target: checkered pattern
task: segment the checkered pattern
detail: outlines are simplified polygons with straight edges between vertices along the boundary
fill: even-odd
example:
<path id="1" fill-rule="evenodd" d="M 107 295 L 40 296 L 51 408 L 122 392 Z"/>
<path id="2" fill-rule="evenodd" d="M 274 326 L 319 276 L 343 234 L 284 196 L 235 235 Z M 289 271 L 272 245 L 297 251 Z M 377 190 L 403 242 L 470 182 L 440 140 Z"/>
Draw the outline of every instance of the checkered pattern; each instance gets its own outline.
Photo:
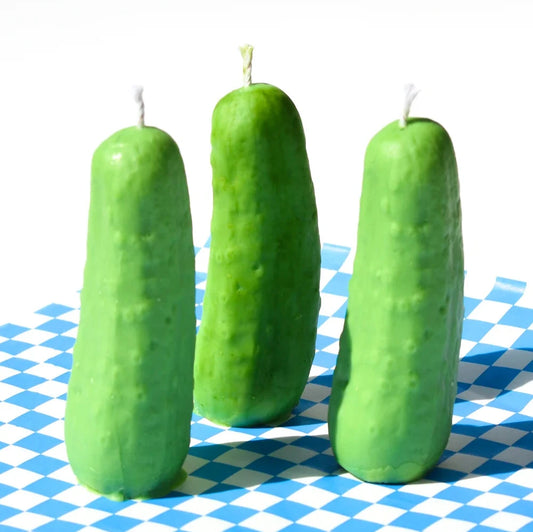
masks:
<path id="1" fill-rule="evenodd" d="M 32 530 L 36 532 L 113 531 L 163 532 L 181 529 L 188 532 L 257 531 L 392 531 L 421 530 L 453 532 L 502 530 L 513 532 L 533 529 L 533 293 L 524 282 L 466 276 L 465 322 L 452 436 L 438 466 L 423 480 L 406 485 L 375 485 L 362 483 L 337 467 L 327 436 L 326 414 L 339 337 L 342 328 L 353 256 L 347 248 L 324 244 L 321 282 L 322 304 L 318 327 L 317 350 L 308 385 L 292 417 L 281 426 L 246 429 L 223 429 L 198 416 L 193 417 L 191 447 L 185 466 L 189 478 L 166 498 L 144 501 L 113 502 L 79 487 L 68 464 L 63 439 L 63 414 L 79 313 L 78 293 L 69 301 L 48 305 L 16 324 L 0 325 L 0 531 Z M 197 250 L 197 316 L 200 321 L 209 249 L 207 245 Z"/>

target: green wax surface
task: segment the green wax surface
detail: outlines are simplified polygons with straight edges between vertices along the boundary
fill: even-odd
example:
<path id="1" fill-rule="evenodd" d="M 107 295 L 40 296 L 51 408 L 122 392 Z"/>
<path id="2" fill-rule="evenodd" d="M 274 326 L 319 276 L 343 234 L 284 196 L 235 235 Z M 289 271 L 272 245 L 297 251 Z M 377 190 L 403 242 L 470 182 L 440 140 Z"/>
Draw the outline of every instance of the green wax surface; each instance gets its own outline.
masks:
<path id="1" fill-rule="evenodd" d="M 193 364 L 195 337 L 195 310 L 194 251 L 187 184 L 181 155 L 175 142 L 163 131 L 150 127 L 132 127 L 117 132 L 99 146 L 93 156 L 86 262 L 81 300 L 80 326 L 74 349 L 72 374 L 69 382 L 65 422 L 65 434 L 68 456 L 73 470 L 81 484 L 114 499 L 149 497 L 164 494 L 182 477 L 181 467 L 189 447 L 192 408 Z"/>
<path id="2" fill-rule="evenodd" d="M 456 161 L 450 137 L 440 125 L 428 119 L 409 119 L 404 130 L 395 122 L 388 125 L 372 139 L 366 151 L 356 253 L 353 275 L 350 282 L 347 312 L 329 406 L 329 431 L 333 450 L 341 466 L 361 479 L 373 482 L 404 483 L 420 477 L 436 464 L 448 440 L 456 391 L 456 380 L 463 314 L 463 290 L 464 274 L 459 191 Z"/>
<path id="3" fill-rule="evenodd" d="M 201 326 L 198 334 L 195 364 L 195 410 L 220 425 L 247 426 L 269 423 L 288 417 L 303 391 L 314 355 L 319 301 L 320 248 L 315 200 L 300 117 L 292 102 L 281 90 L 266 84 L 254 84 L 229 93 L 215 107 L 212 124 L 213 209 L 209 268 Z"/>

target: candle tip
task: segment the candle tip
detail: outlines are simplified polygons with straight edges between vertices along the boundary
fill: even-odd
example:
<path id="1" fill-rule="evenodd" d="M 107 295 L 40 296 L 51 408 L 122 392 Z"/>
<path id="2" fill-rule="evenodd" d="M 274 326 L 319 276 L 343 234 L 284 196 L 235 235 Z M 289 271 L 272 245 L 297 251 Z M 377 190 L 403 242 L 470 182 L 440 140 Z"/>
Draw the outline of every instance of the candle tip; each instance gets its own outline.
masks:
<path id="1" fill-rule="evenodd" d="M 252 45 L 248 44 L 243 44 L 245 45 L 240 46 L 240 50 L 243 61 L 243 83 L 245 87 L 249 86 L 251 83 L 251 78 L 252 58 L 254 49 Z"/>
<path id="2" fill-rule="evenodd" d="M 405 90 L 404 101 L 404 105 L 402 114 L 399 121 L 399 125 L 402 130 L 406 126 L 412 104 L 417 95 L 420 91 L 416 87 L 414 84 L 410 83 L 405 85 L 404 92 Z"/>
<path id="3" fill-rule="evenodd" d="M 144 127 L 145 124 L 144 119 L 144 105 L 143 94 L 144 88 L 138 85 L 132 86 L 133 97 L 135 102 L 138 106 L 138 127 Z"/>

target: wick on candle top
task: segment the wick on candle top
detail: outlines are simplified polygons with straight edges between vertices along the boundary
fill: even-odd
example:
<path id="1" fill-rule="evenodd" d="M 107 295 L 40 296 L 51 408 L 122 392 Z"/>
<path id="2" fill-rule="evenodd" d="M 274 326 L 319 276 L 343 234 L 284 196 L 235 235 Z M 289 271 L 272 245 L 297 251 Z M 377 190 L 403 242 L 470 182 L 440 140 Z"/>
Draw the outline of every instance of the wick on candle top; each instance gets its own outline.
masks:
<path id="1" fill-rule="evenodd" d="M 405 87 L 405 91 L 404 106 L 402 115 L 399 121 L 399 126 L 401 129 L 405 128 L 410 111 L 411 106 L 415 98 L 419 92 L 419 89 L 416 88 L 414 84 L 407 84 Z"/>
<path id="2" fill-rule="evenodd" d="M 143 86 L 133 86 L 133 94 L 134 100 L 138 106 L 138 122 L 137 126 L 141 128 L 145 126 L 144 115 L 145 111 L 143 97 Z"/>
<path id="3" fill-rule="evenodd" d="M 251 76 L 253 49 L 253 45 L 246 44 L 240 47 L 241 55 L 243 59 L 243 84 L 245 88 L 251 84 Z"/>

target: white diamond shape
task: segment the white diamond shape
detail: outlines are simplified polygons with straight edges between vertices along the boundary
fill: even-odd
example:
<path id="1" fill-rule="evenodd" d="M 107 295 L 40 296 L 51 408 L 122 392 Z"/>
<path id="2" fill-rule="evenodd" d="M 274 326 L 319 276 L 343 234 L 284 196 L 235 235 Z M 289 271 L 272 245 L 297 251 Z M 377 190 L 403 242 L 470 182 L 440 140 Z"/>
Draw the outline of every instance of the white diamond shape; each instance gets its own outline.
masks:
<path id="1" fill-rule="evenodd" d="M 288 500 L 312 507 L 316 509 L 320 508 L 339 496 L 338 495 L 314 486 L 307 485 L 293 493 L 287 498 Z"/>
<path id="2" fill-rule="evenodd" d="M 468 503 L 470 505 L 499 511 L 504 509 L 518 500 L 517 498 L 501 494 L 487 492 L 480 495 L 476 497 Z"/>
<path id="3" fill-rule="evenodd" d="M 458 508 L 463 504 L 452 501 L 441 499 L 430 498 L 426 500 L 411 508 L 411 511 L 420 513 L 427 514 L 439 517 L 444 517 L 448 515 Z"/>
<path id="4" fill-rule="evenodd" d="M 387 525 L 402 515 L 406 513 L 406 510 L 396 507 L 381 504 L 374 504 L 364 509 L 355 515 L 355 518 L 373 522 L 374 523 L 378 523 L 382 525 Z"/>
<path id="5" fill-rule="evenodd" d="M 35 452 L 15 445 L 10 445 L 0 449 L 0 462 L 8 464 L 12 466 L 18 466 L 23 463 L 39 455 Z"/>
<path id="6" fill-rule="evenodd" d="M 514 532 L 518 531 L 533 520 L 532 518 L 508 512 L 497 512 L 486 519 L 480 524 L 482 525 L 495 528 L 503 531 Z"/>
<path id="7" fill-rule="evenodd" d="M 241 522 L 239 526 L 247 527 L 262 532 L 277 532 L 291 524 L 291 521 L 275 515 L 263 512 L 259 512 Z"/>
<path id="8" fill-rule="evenodd" d="M 495 324 L 480 341 L 483 343 L 493 345 L 505 347 L 511 347 L 524 332 L 524 329 L 508 325 Z"/>
<path id="9" fill-rule="evenodd" d="M 258 511 L 262 511 L 279 502 L 283 499 L 279 497 L 271 494 L 258 491 L 252 491 L 243 495 L 232 502 L 232 505 L 240 506 Z"/>
<path id="10" fill-rule="evenodd" d="M 348 516 L 341 515 L 333 512 L 322 510 L 315 510 L 298 520 L 297 523 L 302 525 L 320 529 L 321 530 L 328 531 L 332 530 L 348 520 Z"/>
<path id="11" fill-rule="evenodd" d="M 175 510 L 198 514 L 199 515 L 206 515 L 226 505 L 226 503 L 213 499 L 206 497 L 192 497 L 173 507 Z"/>
<path id="12" fill-rule="evenodd" d="M 18 490 L 13 492 L 12 492 L 0 499 L 0 504 L 4 506 L 11 507 L 22 511 L 26 511 L 49 499 L 45 496 L 24 490 Z"/>

